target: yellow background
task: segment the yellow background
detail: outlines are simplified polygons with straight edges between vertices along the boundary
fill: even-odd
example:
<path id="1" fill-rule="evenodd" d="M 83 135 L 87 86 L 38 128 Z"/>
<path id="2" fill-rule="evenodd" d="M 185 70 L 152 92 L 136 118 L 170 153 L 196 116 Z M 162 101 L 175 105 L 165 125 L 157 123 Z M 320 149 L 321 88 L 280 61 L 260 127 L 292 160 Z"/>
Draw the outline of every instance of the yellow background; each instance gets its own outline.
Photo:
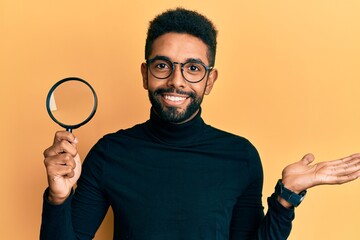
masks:
<path id="1" fill-rule="evenodd" d="M 216 67 L 219 71 L 219 77 L 210 96 L 206 97 L 203 106 L 203 116 L 207 123 L 248 138 L 257 146 L 262 158 L 265 172 L 264 197 L 270 195 L 283 167 L 292 162 L 298 160 L 307 152 L 314 152 L 317 161 L 330 160 L 360 151 L 359 141 L 360 129 L 360 1 L 336 0 L 291 1 L 285 0 L 265 1 L 197 1 L 191 0 L 113 1 L 76 0 L 52 1 L 0 0 L 0 104 L 1 158 L 0 239 L 37 239 L 40 225 L 42 194 L 47 184 L 42 151 L 51 144 L 54 132 L 60 129 L 48 116 L 45 109 L 45 99 L 48 91 L 55 82 L 65 77 L 74 76 L 83 78 L 90 82 L 98 93 L 99 107 L 94 119 L 87 125 L 73 132 L 80 138 L 79 152 L 84 157 L 92 145 L 104 134 L 145 121 L 150 113 L 147 93 L 142 89 L 140 65 L 143 60 L 145 35 L 149 20 L 165 9 L 182 6 L 198 10 L 213 20 L 219 31 Z M 360 205 L 360 180 L 341 186 L 323 186 L 310 190 L 304 202 L 297 210 L 292 233 L 289 239 L 302 240 L 360 239 L 359 225 Z M 112 239 L 112 217 L 109 213 L 95 239 Z"/>

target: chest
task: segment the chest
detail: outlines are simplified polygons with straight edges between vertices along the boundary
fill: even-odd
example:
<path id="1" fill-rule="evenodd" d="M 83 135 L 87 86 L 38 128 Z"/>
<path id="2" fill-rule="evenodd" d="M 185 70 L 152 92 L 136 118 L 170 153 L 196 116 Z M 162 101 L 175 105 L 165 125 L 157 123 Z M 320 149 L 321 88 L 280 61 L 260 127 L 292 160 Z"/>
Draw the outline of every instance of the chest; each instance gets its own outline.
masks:
<path id="1" fill-rule="evenodd" d="M 228 206 L 232 206 L 246 188 L 248 183 L 249 170 L 247 162 L 233 156 L 232 152 L 210 149 L 196 148 L 156 147 L 144 147 L 140 153 L 137 149 L 126 149 L 126 151 L 117 151 L 119 154 L 112 155 L 112 159 L 109 164 L 105 169 L 106 173 L 106 178 L 105 182 L 107 191 L 113 208 L 117 209 L 122 212 L 126 211 L 133 206 L 136 206 L 135 212 L 140 206 L 147 209 L 160 209 L 166 212 L 178 211 L 202 214 L 203 209 L 216 211 Z"/>

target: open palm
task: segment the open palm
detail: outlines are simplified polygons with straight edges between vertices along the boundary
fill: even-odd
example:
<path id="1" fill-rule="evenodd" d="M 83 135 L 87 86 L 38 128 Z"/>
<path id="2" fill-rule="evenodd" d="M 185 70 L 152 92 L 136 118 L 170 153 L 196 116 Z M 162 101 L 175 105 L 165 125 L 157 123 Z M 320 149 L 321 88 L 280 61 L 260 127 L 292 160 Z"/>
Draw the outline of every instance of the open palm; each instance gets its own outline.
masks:
<path id="1" fill-rule="evenodd" d="M 352 181 L 360 177 L 360 154 L 354 154 L 347 157 L 336 160 L 330 161 L 320 162 L 315 164 L 311 164 L 315 159 L 313 154 L 307 154 L 299 161 L 289 165 L 285 167 L 282 173 L 282 180 L 284 184 L 295 192 L 300 192 L 307 189 L 318 185 L 329 184 L 340 184 Z"/>

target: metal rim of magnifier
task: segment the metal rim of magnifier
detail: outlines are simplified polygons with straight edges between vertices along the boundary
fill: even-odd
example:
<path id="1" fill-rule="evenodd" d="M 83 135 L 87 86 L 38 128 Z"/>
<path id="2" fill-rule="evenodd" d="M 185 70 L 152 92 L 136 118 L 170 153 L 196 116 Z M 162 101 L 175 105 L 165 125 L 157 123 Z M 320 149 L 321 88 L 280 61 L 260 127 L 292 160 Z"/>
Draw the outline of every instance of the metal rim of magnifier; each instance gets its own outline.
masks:
<path id="1" fill-rule="evenodd" d="M 91 120 L 95 114 L 97 109 L 98 102 L 96 93 L 92 86 L 86 81 L 80 78 L 76 77 L 69 77 L 61 80 L 54 84 L 52 88 L 50 90 L 47 96 L 46 101 L 46 105 L 47 111 L 52 120 L 68 131 L 71 132 L 73 128 L 74 129 L 78 128 Z M 78 81 L 83 83 L 89 87 L 93 94 L 94 99 L 94 103 L 93 108 L 89 116 L 83 121 L 77 124 L 72 125 L 68 125 L 61 122 L 56 119 L 52 113 L 52 112 L 50 108 L 50 100 L 51 96 L 57 87 L 63 83 L 67 82 L 70 81 Z"/>

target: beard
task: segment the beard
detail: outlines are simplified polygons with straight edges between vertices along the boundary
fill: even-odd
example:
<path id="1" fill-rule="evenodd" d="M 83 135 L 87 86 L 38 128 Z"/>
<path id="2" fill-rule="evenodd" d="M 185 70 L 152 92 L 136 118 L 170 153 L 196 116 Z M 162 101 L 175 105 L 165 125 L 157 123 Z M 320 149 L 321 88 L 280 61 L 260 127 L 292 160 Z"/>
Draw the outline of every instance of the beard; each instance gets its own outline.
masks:
<path id="1" fill-rule="evenodd" d="M 161 88 L 154 91 L 155 92 L 148 91 L 148 96 L 154 110 L 161 119 L 167 122 L 176 123 L 180 123 L 185 121 L 191 118 L 200 108 L 203 99 L 203 95 L 199 97 L 196 93 L 192 92 L 186 92 L 178 90 L 172 88 L 168 89 Z M 160 99 L 164 93 L 172 93 L 183 94 L 187 95 L 191 99 L 190 103 L 185 110 L 180 112 L 178 107 L 174 107 L 164 106 Z"/>

